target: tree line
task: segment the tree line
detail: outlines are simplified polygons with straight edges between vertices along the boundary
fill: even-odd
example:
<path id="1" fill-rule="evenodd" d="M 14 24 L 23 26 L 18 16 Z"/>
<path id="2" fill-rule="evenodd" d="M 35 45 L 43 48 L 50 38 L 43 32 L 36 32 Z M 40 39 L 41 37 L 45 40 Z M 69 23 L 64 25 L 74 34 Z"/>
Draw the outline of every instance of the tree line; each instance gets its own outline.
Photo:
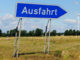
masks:
<path id="1" fill-rule="evenodd" d="M 44 36 L 45 35 L 45 31 L 44 33 L 43 30 L 39 28 L 38 28 L 34 30 L 32 30 L 28 32 L 25 30 L 21 30 L 21 36 Z M 57 31 L 55 30 L 51 31 L 51 36 L 61 36 L 62 35 L 67 36 L 74 35 L 72 36 L 79 35 L 80 35 L 80 31 L 78 30 L 74 30 L 71 29 L 67 30 L 63 33 L 57 33 Z M 17 29 L 13 29 L 8 31 L 4 33 L 3 33 L 1 29 L 0 30 L 0 37 L 11 36 L 15 36 L 16 31 L 18 33 L 20 32 L 15 30 Z M 48 34 L 48 33 L 47 32 L 47 34 Z"/>

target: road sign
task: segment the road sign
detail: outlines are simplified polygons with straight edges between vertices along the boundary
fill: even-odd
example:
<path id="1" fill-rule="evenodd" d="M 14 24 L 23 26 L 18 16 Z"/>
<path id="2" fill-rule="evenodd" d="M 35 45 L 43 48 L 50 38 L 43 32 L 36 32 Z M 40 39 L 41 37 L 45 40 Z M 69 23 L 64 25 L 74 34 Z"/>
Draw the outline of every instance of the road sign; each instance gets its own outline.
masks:
<path id="1" fill-rule="evenodd" d="M 39 18 L 58 18 L 63 15 L 67 13 L 67 12 L 58 6 L 54 5 L 47 5 L 33 4 L 21 3 L 17 3 L 16 16 L 17 17 L 26 17 Z"/>

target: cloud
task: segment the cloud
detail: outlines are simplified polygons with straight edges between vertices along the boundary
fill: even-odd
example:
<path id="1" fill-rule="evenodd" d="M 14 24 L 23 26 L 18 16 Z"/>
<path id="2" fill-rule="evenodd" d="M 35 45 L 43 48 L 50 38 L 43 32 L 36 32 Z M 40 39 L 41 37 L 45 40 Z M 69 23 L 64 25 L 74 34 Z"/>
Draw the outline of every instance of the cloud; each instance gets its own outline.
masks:
<path id="1" fill-rule="evenodd" d="M 53 30 L 57 30 L 57 32 L 64 32 L 64 30 L 65 30 L 67 25 L 62 22 L 58 21 L 54 21 L 51 26 L 51 32 Z"/>
<path id="2" fill-rule="evenodd" d="M 6 14 L 5 16 L 1 16 L 0 19 L 0 29 L 2 29 L 5 33 L 8 29 L 9 30 L 16 28 L 16 27 L 18 23 L 19 19 L 14 17 L 12 14 Z M 34 19 L 30 18 L 32 19 L 28 18 L 23 18 L 22 23 L 22 29 L 29 30 L 27 31 L 32 30 L 38 28 L 43 28 L 44 26 L 44 21 L 42 24 L 41 20 Z M 43 25 L 43 26 L 42 27 L 42 25 Z"/>
<path id="3" fill-rule="evenodd" d="M 76 23 L 78 21 L 74 19 L 65 19 L 64 22 L 69 23 Z"/>
<path id="4" fill-rule="evenodd" d="M 44 30 L 45 32 L 45 27 L 48 21 L 48 19 L 42 19 L 28 18 L 23 18 L 22 23 L 22 29 L 24 29 L 28 31 L 33 30 L 37 29 L 35 28 L 40 28 Z M 73 19 L 66 19 L 62 21 L 58 20 L 56 20 L 51 22 L 51 30 L 57 30 L 59 32 L 63 32 L 67 29 L 71 29 L 72 28 L 73 29 L 74 27 L 74 30 L 77 25 L 76 21 L 77 23 L 77 20 Z M 8 30 L 10 30 L 16 28 L 16 27 L 18 23 L 19 19 L 14 17 L 12 14 L 7 14 L 4 16 L 0 16 L 0 29 L 2 29 L 4 33 L 5 32 Z"/>
<path id="5" fill-rule="evenodd" d="M 37 26 L 35 25 L 31 26 L 32 30 L 33 29 L 39 28 L 38 24 Z"/>
<path id="6" fill-rule="evenodd" d="M 0 29 L 2 29 L 4 31 L 11 30 L 9 29 L 14 29 L 16 27 L 17 23 L 18 22 L 16 18 L 14 18 L 14 16 L 10 14 L 6 14 L 5 16 L 1 16 L 0 19 Z"/>
<path id="7" fill-rule="evenodd" d="M 73 5 L 74 4 L 77 4 L 75 5 L 79 4 L 79 1 L 74 1 Z"/>
<path id="8" fill-rule="evenodd" d="M 2 20 L 6 20 L 10 19 L 14 20 L 14 16 L 10 14 L 6 14 L 5 16 L 2 16 Z"/>

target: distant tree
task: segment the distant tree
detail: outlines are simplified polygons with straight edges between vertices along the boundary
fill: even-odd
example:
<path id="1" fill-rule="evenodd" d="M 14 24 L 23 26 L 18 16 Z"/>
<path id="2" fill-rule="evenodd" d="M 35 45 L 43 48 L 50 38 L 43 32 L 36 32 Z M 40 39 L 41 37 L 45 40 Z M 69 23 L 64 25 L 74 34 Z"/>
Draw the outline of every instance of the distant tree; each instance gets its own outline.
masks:
<path id="1" fill-rule="evenodd" d="M 10 30 L 10 36 L 15 36 L 16 30 L 17 29 L 12 29 L 14 30 Z"/>
<path id="2" fill-rule="evenodd" d="M 26 30 L 22 30 L 21 32 L 21 36 L 26 36 L 27 35 L 27 31 Z"/>
<path id="3" fill-rule="evenodd" d="M 6 35 L 9 36 L 10 36 L 10 31 L 7 31 Z"/>
<path id="4" fill-rule="evenodd" d="M 76 32 L 76 35 L 80 35 L 80 31 L 78 29 Z"/>
<path id="5" fill-rule="evenodd" d="M 43 34 L 43 30 L 38 28 L 35 30 L 35 36 L 42 36 Z"/>
<path id="6" fill-rule="evenodd" d="M 64 35 L 69 35 L 69 31 L 67 29 L 64 33 Z"/>
<path id="7" fill-rule="evenodd" d="M 28 36 L 35 36 L 35 31 L 33 30 L 31 31 L 29 31 Z"/>
<path id="8" fill-rule="evenodd" d="M 28 32 L 25 30 L 21 30 L 21 36 L 40 36 L 45 35 L 45 31 L 43 34 L 43 30 L 38 28 L 35 30 L 33 30 Z M 77 35 L 80 35 L 80 31 L 79 30 L 75 30 L 69 29 L 71 30 L 67 30 L 63 33 L 57 33 L 56 30 L 54 30 L 51 32 L 51 36 L 56 36 L 57 35 L 59 36 L 64 35 L 68 35 L 66 36 L 71 35 L 75 35 L 73 36 Z M 2 33 L 2 30 L 0 28 L 0 36 L 4 36 L 2 37 L 9 36 L 15 36 L 16 31 L 19 35 L 19 31 L 17 29 L 13 29 L 9 31 L 5 32 L 7 33 Z M 48 32 L 47 34 L 49 34 Z"/>
<path id="9" fill-rule="evenodd" d="M 58 36 L 64 35 L 64 33 L 57 33 Z"/>
<path id="10" fill-rule="evenodd" d="M 6 33 L 2 33 L 2 36 L 5 37 L 8 35 Z"/>
<path id="11" fill-rule="evenodd" d="M 73 30 L 73 35 L 76 35 L 77 34 L 76 30 Z"/>
<path id="12" fill-rule="evenodd" d="M 75 35 L 73 36 L 77 35 L 80 35 L 80 31 L 76 30 L 78 31 L 74 30 L 70 29 L 71 30 L 66 30 L 64 33 L 64 35 Z"/>
<path id="13" fill-rule="evenodd" d="M 73 30 L 71 28 L 68 33 L 68 35 L 73 35 Z"/>
<path id="14" fill-rule="evenodd" d="M 54 30 L 51 32 L 51 36 L 56 36 L 57 32 L 56 34 L 56 30 Z"/>
<path id="15" fill-rule="evenodd" d="M 2 36 L 2 30 L 0 28 L 0 36 Z"/>

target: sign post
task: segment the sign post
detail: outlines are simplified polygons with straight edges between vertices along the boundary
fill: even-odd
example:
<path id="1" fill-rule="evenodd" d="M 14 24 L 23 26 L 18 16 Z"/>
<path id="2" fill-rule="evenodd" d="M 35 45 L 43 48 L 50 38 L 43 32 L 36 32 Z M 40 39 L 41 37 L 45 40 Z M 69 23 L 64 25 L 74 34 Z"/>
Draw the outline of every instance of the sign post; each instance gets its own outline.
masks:
<path id="1" fill-rule="evenodd" d="M 19 50 L 20 40 L 21 30 L 22 22 L 22 18 L 20 18 L 18 24 L 16 28 L 16 34 L 15 35 L 16 39 L 14 44 L 14 48 L 13 57 L 18 57 L 19 55 Z M 18 30 L 19 27 L 19 32 Z"/>
<path id="2" fill-rule="evenodd" d="M 47 31 L 49 35 L 48 34 L 49 38 L 48 36 L 48 41 L 47 52 L 49 55 L 49 51 L 50 39 L 50 33 L 51 29 L 50 31 L 51 27 L 51 19 L 49 19 L 45 30 L 45 35 L 44 46 L 44 55 L 46 51 L 46 47 L 47 37 Z M 49 32 L 48 30 L 49 28 Z"/>
<path id="3" fill-rule="evenodd" d="M 19 24 L 20 24 L 19 31 L 19 35 L 16 40 L 14 50 L 14 56 L 15 54 L 18 58 L 19 52 L 19 44 L 21 32 L 21 23 L 22 25 L 21 21 L 22 23 L 22 18 L 49 18 L 50 20 L 49 20 L 47 25 L 46 28 L 45 35 L 44 48 L 44 54 L 45 52 L 46 47 L 46 43 L 47 37 L 46 39 L 47 32 L 47 28 L 49 25 L 49 29 L 48 33 L 49 31 L 48 43 L 48 47 L 47 52 L 49 53 L 50 37 L 51 24 L 51 19 L 53 18 L 58 18 L 67 13 L 67 12 L 60 7 L 55 5 L 47 5 L 39 4 L 35 4 L 21 3 L 17 3 L 16 13 L 16 17 L 21 18 Z"/>
<path id="4" fill-rule="evenodd" d="M 48 22 L 46 26 L 45 32 L 45 36 L 44 45 L 44 55 L 46 51 L 46 47 L 47 37 L 47 32 L 49 21 L 48 19 Z"/>
<path id="5" fill-rule="evenodd" d="M 51 18 L 49 21 L 49 32 L 48 43 L 48 48 L 47 52 L 49 55 L 49 49 L 50 45 L 49 47 L 50 43 L 50 37 L 51 25 Z"/>

